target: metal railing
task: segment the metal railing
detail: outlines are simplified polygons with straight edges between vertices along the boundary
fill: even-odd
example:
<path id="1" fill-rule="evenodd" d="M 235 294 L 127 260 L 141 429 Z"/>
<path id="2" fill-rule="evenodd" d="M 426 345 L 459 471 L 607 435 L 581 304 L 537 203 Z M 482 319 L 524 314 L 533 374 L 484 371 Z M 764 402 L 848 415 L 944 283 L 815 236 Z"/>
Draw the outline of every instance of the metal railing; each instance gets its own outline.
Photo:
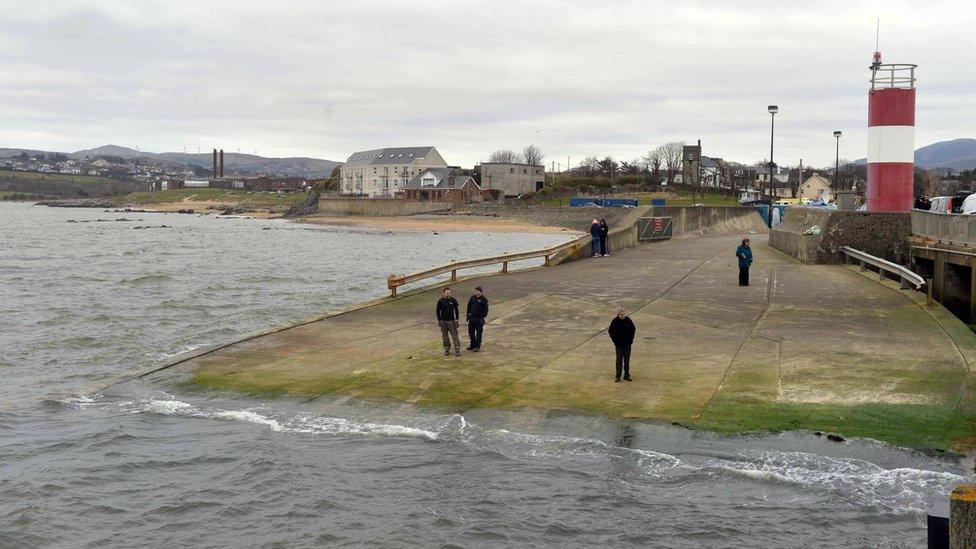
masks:
<path id="1" fill-rule="evenodd" d="M 517 261 L 539 258 L 544 258 L 544 266 L 549 267 L 554 256 L 569 249 L 573 254 L 589 242 L 591 236 L 583 236 L 568 242 L 548 248 L 532 251 L 501 255 L 464 261 L 457 261 L 422 271 L 402 275 L 389 275 L 387 279 L 388 287 L 391 292 L 390 297 L 397 297 L 397 287 L 450 272 L 452 281 L 458 280 L 458 270 L 498 264 L 502 265 L 500 273 L 508 273 L 509 263 Z"/>
<path id="2" fill-rule="evenodd" d="M 911 287 L 920 291 L 926 284 L 924 279 L 919 275 L 908 268 L 888 261 L 845 245 L 842 250 L 847 258 L 859 263 L 862 271 L 866 271 L 869 264 L 879 270 L 879 280 L 884 280 L 887 272 L 901 279 L 902 289 L 907 289 Z"/>
<path id="3" fill-rule="evenodd" d="M 914 64 L 881 64 L 872 69 L 871 86 L 871 90 L 894 88 L 911 89 L 915 87 L 915 70 L 918 66 Z"/>
<path id="4" fill-rule="evenodd" d="M 911 229 L 913 234 L 947 242 L 976 243 L 976 215 L 942 213 L 916 209 L 911 211 Z"/>

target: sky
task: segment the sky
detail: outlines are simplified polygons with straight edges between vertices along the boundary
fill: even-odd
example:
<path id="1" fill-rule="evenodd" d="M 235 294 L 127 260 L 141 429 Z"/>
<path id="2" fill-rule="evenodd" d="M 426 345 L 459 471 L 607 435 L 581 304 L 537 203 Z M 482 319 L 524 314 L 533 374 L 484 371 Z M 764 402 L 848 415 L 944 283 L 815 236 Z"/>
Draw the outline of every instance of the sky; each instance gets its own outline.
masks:
<path id="1" fill-rule="evenodd" d="M 72 151 L 111 143 L 156 152 L 222 149 L 271 156 L 307 156 L 342 161 L 355 151 L 390 146 L 435 145 L 449 164 L 471 167 L 497 149 L 538 145 L 550 163 L 577 165 L 584 156 L 608 156 L 628 161 L 667 141 L 702 142 L 704 155 L 750 163 L 768 158 L 770 133 L 769 104 L 777 104 L 774 159 L 781 165 L 829 166 L 834 162 L 834 130 L 841 130 L 840 156 L 853 159 L 866 156 L 867 88 L 878 17 L 883 62 L 918 64 L 916 146 L 962 137 L 976 137 L 976 64 L 976 2 L 743 1 L 703 2 L 359 1 L 355 2 L 126 0 L 46 1 L 0 0 L 0 146 Z"/>

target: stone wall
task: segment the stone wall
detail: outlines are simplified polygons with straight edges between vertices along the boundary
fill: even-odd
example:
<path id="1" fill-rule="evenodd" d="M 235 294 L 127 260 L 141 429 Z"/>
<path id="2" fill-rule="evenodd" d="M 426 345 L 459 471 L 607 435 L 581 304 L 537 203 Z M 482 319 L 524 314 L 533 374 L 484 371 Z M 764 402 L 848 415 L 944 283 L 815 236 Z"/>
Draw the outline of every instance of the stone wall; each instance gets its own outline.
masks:
<path id="1" fill-rule="evenodd" d="M 768 229 L 755 208 L 747 207 L 707 206 L 654 206 L 647 215 L 673 217 L 673 237 L 694 236 L 702 236 L 710 233 L 709 229 L 732 225 L 730 222 L 737 221 L 734 232 L 741 233 L 752 231 L 765 233 Z"/>
<path id="2" fill-rule="evenodd" d="M 771 231 L 770 238 L 771 246 L 805 263 L 836 264 L 844 262 L 843 246 L 848 246 L 899 264 L 906 264 L 909 258 L 908 239 L 911 234 L 910 215 L 906 212 L 869 212 L 833 211 L 813 208 L 791 207 L 787 211 L 782 224 Z M 816 224 L 821 228 L 821 235 L 809 236 L 801 234 Z"/>

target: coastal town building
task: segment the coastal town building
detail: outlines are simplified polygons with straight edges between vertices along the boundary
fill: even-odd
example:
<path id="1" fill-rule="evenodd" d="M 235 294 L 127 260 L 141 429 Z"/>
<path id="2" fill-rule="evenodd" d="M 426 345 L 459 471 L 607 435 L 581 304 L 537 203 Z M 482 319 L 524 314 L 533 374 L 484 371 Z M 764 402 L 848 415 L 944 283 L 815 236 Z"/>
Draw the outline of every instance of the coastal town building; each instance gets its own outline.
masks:
<path id="1" fill-rule="evenodd" d="M 545 185 L 545 169 L 543 165 L 535 164 L 507 163 L 493 163 L 489 162 L 480 164 L 479 171 L 481 188 L 489 190 L 496 189 L 501 191 L 506 196 L 512 197 L 541 190 Z"/>
<path id="2" fill-rule="evenodd" d="M 448 166 L 440 154 L 433 146 L 388 148 L 356 152 L 352 154 L 340 168 L 341 194 L 375 197 L 392 197 L 401 191 L 406 184 L 424 170 L 430 168 L 444 168 Z"/>
<path id="3" fill-rule="evenodd" d="M 820 200 L 826 203 L 834 201 L 834 194 L 828 179 L 820 175 L 814 174 L 804 181 L 800 186 L 799 190 L 800 198 L 808 200 Z"/>
<path id="4" fill-rule="evenodd" d="M 462 174 L 455 168 L 428 168 L 408 181 L 403 189 L 403 196 L 404 200 L 439 202 L 450 202 L 461 203 L 482 201 L 482 190 L 473 177 Z"/>

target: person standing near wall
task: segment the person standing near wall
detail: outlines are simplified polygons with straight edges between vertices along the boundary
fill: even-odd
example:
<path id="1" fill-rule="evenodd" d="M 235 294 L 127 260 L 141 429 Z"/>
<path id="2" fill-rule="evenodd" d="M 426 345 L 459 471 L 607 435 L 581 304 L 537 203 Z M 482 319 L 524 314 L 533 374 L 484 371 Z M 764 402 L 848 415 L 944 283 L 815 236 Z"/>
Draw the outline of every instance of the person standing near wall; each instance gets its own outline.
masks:
<path id="1" fill-rule="evenodd" d="M 443 295 L 438 301 L 436 305 L 436 317 L 441 331 L 445 353 L 446 356 L 450 355 L 452 339 L 455 351 L 455 356 L 460 356 L 460 342 L 458 334 L 459 320 L 459 305 L 456 299 L 452 297 L 452 292 L 450 287 L 446 287 L 443 291 Z"/>
<path id="2" fill-rule="evenodd" d="M 749 238 L 744 238 L 736 250 L 736 257 L 738 258 L 739 274 L 739 286 L 749 286 L 749 270 L 753 260 L 753 252 L 752 252 Z"/>
<path id="3" fill-rule="evenodd" d="M 609 228 L 605 220 L 606 219 L 600 219 L 600 240 L 601 254 L 604 256 L 610 256 L 608 241 Z"/>
<path id="4" fill-rule="evenodd" d="M 592 221 L 590 229 L 591 239 L 591 245 L 594 258 L 602 254 L 600 244 L 601 241 L 600 236 L 600 225 L 598 220 L 594 218 Z"/>
<path id="5" fill-rule="evenodd" d="M 477 286 L 474 293 L 469 299 L 467 306 L 466 314 L 470 344 L 467 349 L 476 352 L 480 350 L 483 334 L 483 329 L 489 308 L 488 299 L 483 295 L 483 291 L 481 287 Z"/>
<path id="6" fill-rule="evenodd" d="M 632 346 L 636 332 L 636 328 L 633 322 L 626 314 L 624 308 L 619 308 L 607 331 L 614 344 L 616 352 L 615 375 L 615 382 L 620 382 L 622 373 L 625 381 L 632 381 L 629 370 L 629 366 Z"/>

